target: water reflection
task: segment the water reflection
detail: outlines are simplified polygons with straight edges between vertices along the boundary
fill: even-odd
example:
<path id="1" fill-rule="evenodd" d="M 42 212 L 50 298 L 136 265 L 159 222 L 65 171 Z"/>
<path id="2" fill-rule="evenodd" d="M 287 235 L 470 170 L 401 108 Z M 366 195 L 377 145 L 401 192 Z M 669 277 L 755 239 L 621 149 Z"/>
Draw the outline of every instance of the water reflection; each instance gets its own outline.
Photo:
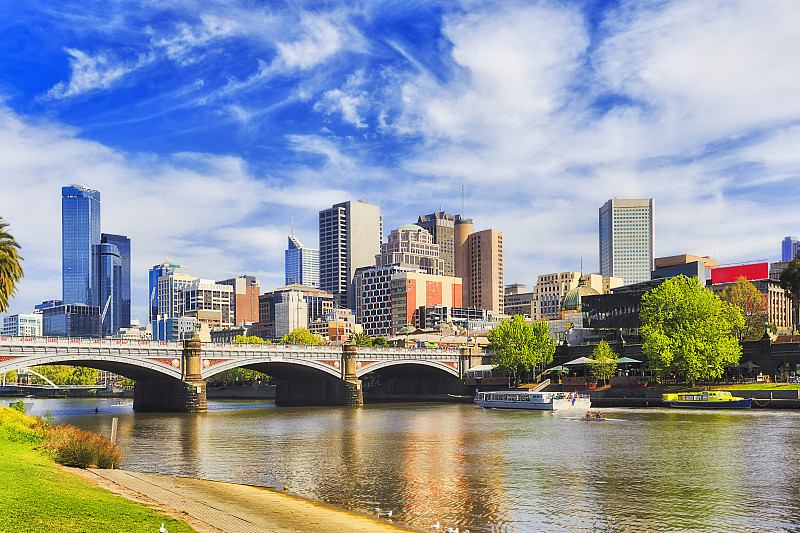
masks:
<path id="1" fill-rule="evenodd" d="M 609 421 L 601 423 L 567 419 L 564 414 L 483 410 L 466 405 L 379 405 L 362 408 L 275 408 L 270 404 L 211 402 L 209 412 L 198 414 L 132 413 L 131 405 L 117 406 L 106 400 L 34 400 L 34 414 L 49 408 L 59 422 L 68 422 L 109 437 L 112 417 L 120 418 L 118 438 L 124 469 L 207 478 L 276 487 L 289 486 L 291 492 L 369 514 L 373 508 L 392 509 L 399 520 L 424 528 L 436 522 L 477 531 L 755 531 L 796 530 L 800 519 L 796 456 L 800 449 L 800 414 L 790 411 L 693 412 L 661 409 L 609 409 Z"/>

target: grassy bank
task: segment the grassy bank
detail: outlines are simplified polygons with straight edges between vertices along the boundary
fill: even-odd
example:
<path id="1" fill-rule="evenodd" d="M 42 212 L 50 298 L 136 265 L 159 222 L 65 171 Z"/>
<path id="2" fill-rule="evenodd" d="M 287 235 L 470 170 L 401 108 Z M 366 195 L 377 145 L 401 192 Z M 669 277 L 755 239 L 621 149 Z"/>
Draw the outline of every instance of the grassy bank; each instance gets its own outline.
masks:
<path id="1" fill-rule="evenodd" d="M 115 495 L 104 489 L 94 486 L 87 480 L 64 471 L 57 467 L 49 453 L 45 451 L 47 440 L 44 422 L 0 405 L 0 532 L 7 533 L 26 532 L 85 532 L 90 533 L 158 531 L 162 521 L 171 533 L 195 531 L 187 524 L 161 514 L 150 508 Z"/>

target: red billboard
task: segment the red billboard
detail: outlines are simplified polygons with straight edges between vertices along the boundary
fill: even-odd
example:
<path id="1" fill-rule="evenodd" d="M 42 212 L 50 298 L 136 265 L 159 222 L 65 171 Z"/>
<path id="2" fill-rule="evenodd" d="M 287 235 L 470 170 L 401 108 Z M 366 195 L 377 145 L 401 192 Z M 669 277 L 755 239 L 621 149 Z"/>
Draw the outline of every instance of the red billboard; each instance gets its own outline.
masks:
<path id="1" fill-rule="evenodd" d="M 744 265 L 716 268 L 711 270 L 711 279 L 712 285 L 716 284 L 734 282 L 740 277 L 744 277 L 750 281 L 760 280 L 769 278 L 769 264 L 765 262 Z"/>

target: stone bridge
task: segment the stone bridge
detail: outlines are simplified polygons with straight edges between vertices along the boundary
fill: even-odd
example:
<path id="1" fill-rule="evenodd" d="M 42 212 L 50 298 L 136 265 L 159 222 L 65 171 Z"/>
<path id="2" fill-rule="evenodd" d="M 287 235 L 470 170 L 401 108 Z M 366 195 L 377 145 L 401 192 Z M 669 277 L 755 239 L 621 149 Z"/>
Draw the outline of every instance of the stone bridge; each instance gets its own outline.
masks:
<path id="1" fill-rule="evenodd" d="M 179 342 L 27 337 L 4 337 L 0 338 L 0 372 L 44 364 L 62 364 L 88 367 L 114 372 L 135 381 L 134 410 L 203 411 L 206 407 L 206 380 L 218 373 L 241 367 L 259 371 L 278 379 L 277 404 L 282 405 L 359 405 L 363 403 L 361 377 L 378 371 L 405 389 L 414 388 L 423 392 L 441 392 L 443 380 L 451 384 L 462 377 L 466 369 L 480 362 L 481 353 L 479 348 L 445 349 L 432 349 L 341 346 L 301 346 L 291 345 L 202 343 L 196 340 Z M 420 390 L 419 383 L 426 383 L 427 390 Z M 415 387 L 407 386 L 414 381 Z"/>

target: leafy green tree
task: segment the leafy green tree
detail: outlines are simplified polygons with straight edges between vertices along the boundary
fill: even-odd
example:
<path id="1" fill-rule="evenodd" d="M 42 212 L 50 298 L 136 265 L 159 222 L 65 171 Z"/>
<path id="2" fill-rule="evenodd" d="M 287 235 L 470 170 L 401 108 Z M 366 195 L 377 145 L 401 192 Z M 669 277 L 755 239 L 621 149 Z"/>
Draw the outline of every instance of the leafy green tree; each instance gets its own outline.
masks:
<path id="1" fill-rule="evenodd" d="M 252 386 L 261 383 L 268 383 L 272 380 L 267 374 L 253 370 L 241 367 L 232 369 L 216 374 L 208 379 L 208 384 L 215 387 L 228 386 L 238 386 L 245 385 Z"/>
<path id="2" fill-rule="evenodd" d="M 601 341 L 594 349 L 590 358 L 592 360 L 588 365 L 591 373 L 596 379 L 601 380 L 606 384 L 608 379 L 616 373 L 618 358 L 617 354 L 613 351 L 606 341 Z"/>
<path id="3" fill-rule="evenodd" d="M 283 336 L 279 342 L 281 344 L 304 345 L 319 345 L 323 344 L 322 339 L 317 335 L 312 334 L 307 328 L 296 328 L 290 333 Z"/>
<path id="4" fill-rule="evenodd" d="M 796 257 L 790 261 L 784 270 L 780 273 L 780 285 L 784 290 L 792 302 L 794 310 L 793 317 L 796 316 L 797 309 L 800 305 L 800 257 Z"/>
<path id="5" fill-rule="evenodd" d="M 744 318 L 744 325 L 740 328 L 735 326 L 731 333 L 739 340 L 755 340 L 760 338 L 764 335 L 767 318 L 766 303 L 764 295 L 749 281 L 742 275 L 719 295 L 722 300 L 738 308 Z"/>
<path id="6" fill-rule="evenodd" d="M 513 380 L 517 382 L 517 376 L 523 371 L 528 371 L 540 365 L 548 364 L 552 361 L 555 350 L 555 341 L 549 337 L 549 327 L 546 321 L 536 321 L 531 324 L 527 323 L 521 315 L 516 315 L 511 319 L 504 319 L 501 324 L 492 329 L 488 336 L 489 343 L 488 347 L 492 352 L 492 363 L 503 369 L 511 372 Z"/>
<path id="7" fill-rule="evenodd" d="M 58 385 L 95 385 L 97 380 L 98 372 L 96 369 L 85 367 L 72 367 L 64 365 L 43 365 L 34 367 L 36 371 L 49 379 L 54 383 Z"/>
<path id="8" fill-rule="evenodd" d="M 20 263 L 23 259 L 18 252 L 20 246 L 13 237 L 7 230 L 9 226 L 0 216 L 0 313 L 5 312 L 8 308 L 10 300 L 16 291 L 16 285 L 23 276 L 23 271 Z"/>
<path id="9" fill-rule="evenodd" d="M 350 335 L 347 341 L 357 346 L 373 346 L 373 340 L 366 333 L 362 332 L 358 332 Z"/>
<path id="10" fill-rule="evenodd" d="M 648 366 L 660 379 L 670 374 L 682 376 L 691 384 L 700 379 L 713 379 L 721 376 L 726 365 L 738 363 L 741 353 L 741 346 L 733 334 L 734 328 L 742 328 L 745 320 L 738 309 L 719 298 L 710 291 L 701 286 L 696 278 L 689 279 L 681 276 L 667 280 L 644 295 L 641 304 L 640 318 L 642 323 L 641 334 L 644 340 L 643 350 L 648 359 Z"/>
<path id="11" fill-rule="evenodd" d="M 260 337 L 256 336 L 250 336 L 238 335 L 234 337 L 232 343 L 239 343 L 246 344 L 269 343 Z"/>
<path id="12" fill-rule="evenodd" d="M 372 344 L 373 346 L 384 347 L 388 345 L 388 340 L 384 337 L 377 337 L 374 339 L 372 339 Z"/>

